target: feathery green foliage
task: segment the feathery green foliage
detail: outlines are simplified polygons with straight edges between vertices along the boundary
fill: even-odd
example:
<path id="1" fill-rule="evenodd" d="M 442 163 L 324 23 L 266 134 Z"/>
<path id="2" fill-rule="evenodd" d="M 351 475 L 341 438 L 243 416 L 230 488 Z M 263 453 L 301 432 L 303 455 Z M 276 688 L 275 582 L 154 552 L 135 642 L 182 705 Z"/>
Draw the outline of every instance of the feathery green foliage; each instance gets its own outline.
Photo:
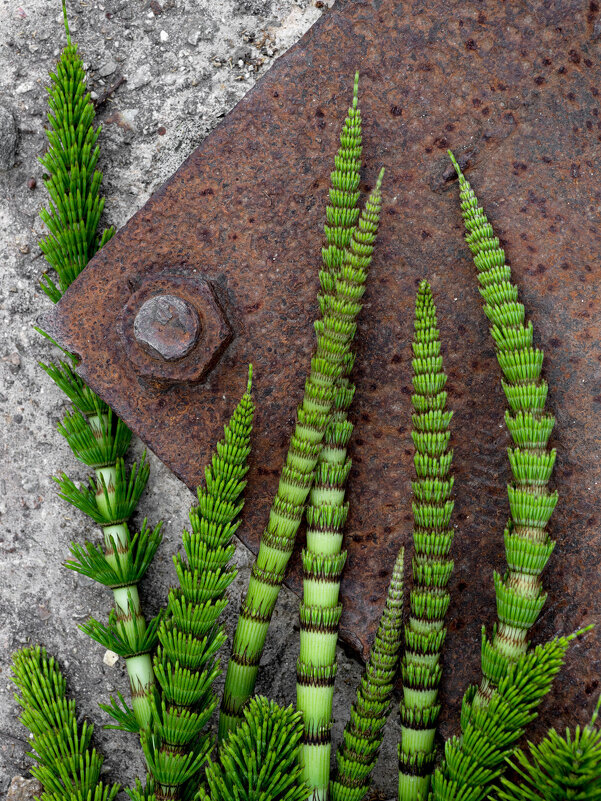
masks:
<path id="1" fill-rule="evenodd" d="M 326 445 L 336 445 L 336 437 L 345 438 L 349 424 L 334 425 L 330 412 L 340 413 L 349 405 L 354 389 L 346 379 L 354 361 L 350 351 L 376 236 L 381 206 L 381 174 L 361 214 L 357 208 L 361 149 L 361 118 L 358 106 L 358 78 L 356 78 L 353 99 L 341 135 L 341 145 L 332 175 L 326 230 L 327 247 L 323 251 L 324 269 L 320 271 L 321 292 L 319 298 L 322 318 L 316 322 L 317 348 L 311 360 L 311 367 L 277 491 L 255 563 L 234 639 L 232 656 L 228 665 L 218 736 L 222 739 L 240 722 L 243 708 L 253 693 L 259 664 L 271 618 L 302 517 L 306 500 L 315 478 L 328 468 L 317 465 L 327 431 L 333 436 Z M 346 513 L 344 505 L 336 509 L 325 509 L 325 516 L 308 524 L 319 533 L 334 527 L 338 535 L 329 542 L 342 540 L 341 530 Z M 340 467 L 341 474 L 348 468 Z"/>
<path id="2" fill-rule="evenodd" d="M 32 734 L 30 755 L 36 764 L 30 771 L 41 783 L 44 789 L 39 801 L 113 801 L 119 790 L 119 785 L 105 785 L 100 778 L 103 757 L 91 746 L 93 726 L 85 722 L 78 726 L 75 702 L 66 697 L 66 681 L 54 658 L 48 656 L 44 648 L 39 646 L 18 651 L 13 658 L 13 681 L 20 692 L 15 697 L 22 709 L 21 722 Z"/>
<path id="3" fill-rule="evenodd" d="M 152 720 L 150 728 L 142 734 L 142 745 L 158 797 L 180 798 L 187 784 L 192 794 L 197 790 L 199 772 L 214 743 L 205 728 L 218 703 L 213 684 L 220 672 L 218 653 L 226 638 L 223 626 L 217 622 L 227 603 L 225 592 L 238 572 L 230 563 L 235 549 L 232 539 L 239 525 L 243 503 L 241 496 L 245 486 L 254 408 L 251 395 L 252 369 L 250 367 L 247 388 L 224 430 L 224 437 L 217 445 L 210 464 L 205 470 L 205 486 L 198 489 L 198 504 L 190 512 L 191 532 L 183 531 L 184 554 L 173 557 L 179 586 L 170 590 L 166 615 L 158 627 L 159 644 L 154 660 L 154 669 L 159 687 L 151 698 Z"/>
<path id="4" fill-rule="evenodd" d="M 404 551 L 401 547 L 395 562 L 384 608 L 366 666 L 357 691 L 357 697 L 351 709 L 350 719 L 345 728 L 342 742 L 336 755 L 338 773 L 330 783 L 330 801 L 362 801 L 369 789 L 373 770 L 376 764 L 383 737 L 383 729 L 392 706 L 392 698 L 402 639 Z"/>
<path id="5" fill-rule="evenodd" d="M 521 778 L 519 785 L 503 777 L 503 788 L 498 791 L 495 797 L 500 801 L 563 801 L 569 799 L 581 801 L 601 801 L 601 730 L 595 726 L 601 704 L 600 697 L 590 722 L 581 730 L 578 725 L 573 733 L 568 729 L 563 737 L 552 728 L 538 747 L 529 742 L 531 759 L 519 748 L 507 762 Z"/>
<path id="6" fill-rule="evenodd" d="M 57 302 L 95 253 L 112 237 L 114 231 L 111 227 L 99 235 L 98 227 L 104 206 L 104 199 L 99 193 L 103 174 L 96 169 L 100 152 L 97 142 L 101 128 L 94 128 L 95 110 L 87 89 L 84 67 L 76 45 L 72 44 L 67 23 L 66 4 L 63 0 L 63 6 L 67 43 L 51 76 L 47 137 L 49 144 L 48 151 L 40 160 L 49 176 L 44 182 L 50 198 L 49 208 L 41 210 L 40 217 L 50 231 L 39 244 L 50 266 L 56 273 L 56 281 L 48 275 L 42 276 L 41 287 L 53 302 Z"/>
<path id="7" fill-rule="evenodd" d="M 147 482 L 149 471 L 144 458 L 128 472 L 123 463 L 132 435 L 128 428 L 85 384 L 68 361 L 40 365 L 75 406 L 74 410 L 67 413 L 57 427 L 79 461 L 94 469 L 96 478 L 90 478 L 88 486 L 78 487 L 64 474 L 59 478 L 60 496 L 92 518 L 104 530 L 104 549 L 90 543 L 71 545 L 72 558 L 66 566 L 111 588 L 116 606 L 106 625 L 93 619 L 81 627 L 93 638 L 125 658 L 131 685 L 134 711 L 130 714 L 122 698 L 129 730 L 148 725 L 151 714 L 146 692 L 154 681 L 149 653 L 155 647 L 158 619 L 147 625 L 142 613 L 137 585 L 144 575 L 161 541 L 160 525 L 151 531 L 144 522 L 141 532 L 132 536 L 127 525 Z M 41 284 L 45 293 L 56 303 L 90 260 L 112 235 L 114 230 L 108 228 L 99 236 L 98 227 L 105 202 L 99 193 L 102 175 L 96 168 L 99 156 L 98 137 L 101 129 L 94 129 L 95 110 L 87 90 L 83 63 L 70 37 L 64 0 L 63 9 L 67 42 L 50 81 L 48 149 L 41 162 L 48 174 L 45 184 L 50 197 L 49 207 L 39 214 L 50 232 L 39 244 L 57 280 L 44 274 Z"/>
<path id="8" fill-rule="evenodd" d="M 505 419 L 515 447 L 507 449 L 514 481 L 508 487 L 511 517 L 504 533 L 508 569 L 505 575 L 495 574 L 498 622 L 491 643 L 483 648 L 481 700 L 485 700 L 507 671 L 510 664 L 526 651 L 528 631 L 536 621 L 546 600 L 542 586 L 541 575 L 555 545 L 547 531 L 547 524 L 557 502 L 557 492 L 550 492 L 547 486 L 555 463 L 556 449 L 549 450 L 548 443 L 554 424 L 554 417 L 544 410 L 548 387 L 541 375 L 543 352 L 532 347 L 533 331 L 532 322 L 525 323 L 524 305 L 518 302 L 518 289 L 511 281 L 511 271 L 498 240 L 470 185 L 463 175 L 453 155 L 449 153 L 459 178 L 461 209 L 466 229 L 466 241 L 473 255 L 482 295 L 485 301 L 484 311 L 492 325 L 490 331 L 495 343 L 498 360 L 504 375 L 502 383 L 509 406 Z"/>
<path id="9" fill-rule="evenodd" d="M 221 746 L 219 756 L 220 763 L 210 763 L 206 771 L 209 793 L 202 788 L 197 801 L 304 801 L 307 796 L 307 788 L 303 781 L 298 763 L 298 756 L 303 729 L 301 712 L 294 711 L 293 707 L 283 708 L 261 696 L 253 698 L 243 712 L 244 720 Z"/>
<path id="10" fill-rule="evenodd" d="M 536 708 L 550 689 L 553 680 L 561 668 L 570 642 L 582 632 L 573 635 L 556 638 L 527 652 L 509 665 L 507 671 L 491 694 L 486 706 L 479 703 L 477 686 L 471 686 L 464 696 L 461 717 L 461 737 L 451 737 L 445 744 L 444 760 L 432 777 L 433 801 L 480 801 L 488 796 L 493 784 L 503 772 L 505 759 L 509 756 L 527 726 L 536 716 Z M 483 629 L 483 645 L 487 639 Z"/>
<path id="11" fill-rule="evenodd" d="M 453 453 L 448 448 L 451 412 L 446 410 L 446 377 L 443 368 L 436 314 L 429 283 L 421 281 L 416 298 L 413 349 L 413 440 L 415 448 L 414 462 L 417 479 L 412 483 L 414 528 L 413 586 L 410 596 L 411 613 L 405 632 L 405 650 L 402 662 L 403 698 L 401 705 L 402 739 L 399 748 L 399 801 L 416 801 L 427 797 L 435 756 L 434 740 L 439 713 L 438 690 L 442 674 L 440 659 L 446 632 L 444 621 L 450 598 L 447 588 L 454 562 L 448 558 L 453 536 L 450 520 L 454 505 L 452 498 L 453 479 L 449 472 Z"/>

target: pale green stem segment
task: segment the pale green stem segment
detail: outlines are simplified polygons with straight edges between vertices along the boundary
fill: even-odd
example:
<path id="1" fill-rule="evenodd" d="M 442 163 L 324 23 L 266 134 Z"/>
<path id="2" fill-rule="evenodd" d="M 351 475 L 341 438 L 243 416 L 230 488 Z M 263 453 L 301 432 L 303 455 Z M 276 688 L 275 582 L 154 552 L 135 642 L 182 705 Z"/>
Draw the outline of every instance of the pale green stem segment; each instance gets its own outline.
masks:
<path id="1" fill-rule="evenodd" d="M 136 650 L 147 629 L 146 621 L 142 611 L 138 588 L 135 583 L 113 589 L 116 619 L 122 638 L 128 643 L 132 650 Z M 141 730 L 148 729 L 151 719 L 151 709 L 149 693 L 155 682 L 151 658 L 148 652 L 125 658 L 130 684 L 133 711 Z M 118 566 L 120 559 L 126 557 L 129 549 L 128 538 L 129 532 L 127 522 L 104 526 L 105 558 L 112 567 Z M 97 478 L 103 481 L 108 490 L 109 503 L 103 494 L 97 494 L 96 501 L 100 510 L 109 515 L 112 502 L 114 498 L 117 474 L 115 465 L 96 469 Z"/>
<path id="2" fill-rule="evenodd" d="M 307 547 L 302 553 L 303 569 L 303 602 L 300 608 L 300 653 L 297 669 L 297 709 L 303 714 L 304 737 L 300 758 L 304 779 L 309 789 L 308 799 L 326 799 L 329 783 L 331 742 L 330 735 L 336 665 L 336 649 L 338 634 L 338 624 L 342 610 L 339 600 L 340 581 L 347 554 L 341 550 L 342 532 L 348 509 L 344 502 L 346 481 L 352 464 L 347 457 L 347 445 L 354 427 L 347 419 L 347 414 L 354 392 L 354 387 L 346 376 L 339 381 L 337 395 L 318 465 L 307 511 L 308 528 Z M 323 550 L 312 550 L 316 543 L 323 543 Z"/>

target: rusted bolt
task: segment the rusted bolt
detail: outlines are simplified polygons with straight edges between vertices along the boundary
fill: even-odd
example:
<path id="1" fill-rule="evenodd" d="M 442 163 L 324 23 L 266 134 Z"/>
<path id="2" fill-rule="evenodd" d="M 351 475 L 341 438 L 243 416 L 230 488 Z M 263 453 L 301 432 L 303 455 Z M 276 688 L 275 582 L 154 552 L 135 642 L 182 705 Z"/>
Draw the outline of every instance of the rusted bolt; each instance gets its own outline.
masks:
<path id="1" fill-rule="evenodd" d="M 198 340 L 201 325 L 198 314 L 192 305 L 182 298 L 169 294 L 161 294 L 150 298 L 143 303 L 134 320 L 134 337 L 151 355 L 160 357 L 166 361 L 174 361 L 188 355 Z"/>
<path id="2" fill-rule="evenodd" d="M 124 351 L 135 372 L 147 381 L 161 388 L 177 383 L 202 381 L 218 362 L 232 339 L 233 332 L 211 284 L 195 274 L 182 275 L 183 266 L 179 266 L 176 273 L 166 270 L 158 274 L 148 276 L 130 296 L 120 315 L 119 332 Z"/>

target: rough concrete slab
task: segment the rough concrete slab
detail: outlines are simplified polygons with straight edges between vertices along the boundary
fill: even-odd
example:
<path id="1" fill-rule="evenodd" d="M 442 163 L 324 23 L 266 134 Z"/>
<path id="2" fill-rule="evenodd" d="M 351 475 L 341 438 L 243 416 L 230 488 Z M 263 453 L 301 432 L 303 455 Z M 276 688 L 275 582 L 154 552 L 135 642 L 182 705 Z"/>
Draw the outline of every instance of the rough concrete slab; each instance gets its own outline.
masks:
<path id="1" fill-rule="evenodd" d="M 32 329 L 36 317 L 50 303 L 36 285 L 45 263 L 36 243 L 42 229 L 36 214 L 46 198 L 38 158 L 44 151 L 45 82 L 64 41 L 59 0 L 22 0 L 22 5 L 0 0 L 0 108 L 12 116 L 16 125 L 13 163 L 0 176 L 0 405 L 3 420 L 0 443 L 0 797 L 6 795 L 13 776 L 28 773 L 26 733 L 18 721 L 9 675 L 10 653 L 28 643 L 42 643 L 61 660 L 81 713 L 97 723 L 97 744 L 105 754 L 107 775 L 126 784 L 144 771 L 137 743 L 127 735 L 101 730 L 107 718 L 96 706 L 116 690 L 127 691 L 124 663 L 105 664 L 103 651 L 76 628 L 90 613 L 105 617 L 109 609 L 109 593 L 61 567 L 70 541 L 97 537 L 94 525 L 58 499 L 50 476 L 64 469 L 76 480 L 86 475 L 54 428 L 67 403 L 36 363 L 53 357 L 52 348 Z M 327 8 L 327 3 L 299 0 L 109 0 L 69 3 L 71 28 L 89 69 L 90 86 L 98 98 L 123 75 L 128 79 L 99 110 L 107 222 L 120 227 L 178 166 L 284 50 L 296 41 Z M 146 608 L 153 613 L 162 605 L 174 576 L 171 557 L 178 545 L 192 496 L 151 454 L 152 477 L 140 506 L 140 516 L 165 520 L 165 541 L 143 586 Z M 273 622 L 258 689 L 284 703 L 294 700 L 294 664 L 298 653 L 297 600 L 284 588 Z M 333 737 L 338 741 L 360 672 L 360 665 L 341 651 Z M 377 775 L 377 788 L 392 797 L 396 780 L 395 754 L 398 729 L 393 721 Z M 232 633 L 241 592 L 248 580 L 252 558 L 241 545 L 236 556 L 240 571 L 225 622 Z"/>

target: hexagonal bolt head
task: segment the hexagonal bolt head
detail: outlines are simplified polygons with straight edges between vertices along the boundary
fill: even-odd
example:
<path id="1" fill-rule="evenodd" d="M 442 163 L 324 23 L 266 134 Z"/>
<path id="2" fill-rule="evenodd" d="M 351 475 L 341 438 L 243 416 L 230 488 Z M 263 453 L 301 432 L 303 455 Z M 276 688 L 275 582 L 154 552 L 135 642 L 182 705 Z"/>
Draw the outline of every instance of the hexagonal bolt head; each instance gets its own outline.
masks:
<path id="1" fill-rule="evenodd" d="M 198 314 L 191 304 L 179 297 L 169 294 L 153 296 L 143 304 L 134 319 L 134 335 L 137 341 L 154 356 L 169 361 L 174 361 L 188 355 L 198 340 L 201 325 Z"/>

